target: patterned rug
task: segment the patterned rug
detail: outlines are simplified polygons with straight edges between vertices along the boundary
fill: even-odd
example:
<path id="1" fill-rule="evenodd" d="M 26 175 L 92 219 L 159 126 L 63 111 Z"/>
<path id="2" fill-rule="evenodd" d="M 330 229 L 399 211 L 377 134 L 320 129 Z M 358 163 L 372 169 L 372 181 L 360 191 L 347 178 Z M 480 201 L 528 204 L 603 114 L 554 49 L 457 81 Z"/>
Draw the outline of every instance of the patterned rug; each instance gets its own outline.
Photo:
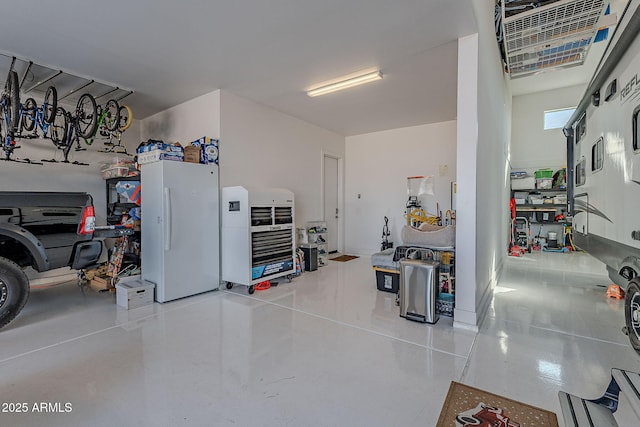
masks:
<path id="1" fill-rule="evenodd" d="M 354 259 L 358 258 L 358 256 L 348 255 L 342 255 L 334 258 L 329 259 L 331 260 L 334 261 L 345 262 Z"/>
<path id="2" fill-rule="evenodd" d="M 558 421 L 555 413 L 501 396 L 487 392 L 483 390 L 452 381 L 436 427 L 461 427 L 483 425 L 491 425 L 529 427 L 558 427 Z"/>

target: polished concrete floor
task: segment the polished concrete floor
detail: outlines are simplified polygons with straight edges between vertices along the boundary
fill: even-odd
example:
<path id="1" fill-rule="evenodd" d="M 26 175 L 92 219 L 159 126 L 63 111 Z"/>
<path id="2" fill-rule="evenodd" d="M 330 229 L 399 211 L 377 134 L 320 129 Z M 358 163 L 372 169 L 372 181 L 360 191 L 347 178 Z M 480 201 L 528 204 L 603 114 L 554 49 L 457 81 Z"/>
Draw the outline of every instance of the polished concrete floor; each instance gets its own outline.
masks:
<path id="1" fill-rule="evenodd" d="M 584 254 L 536 253 L 517 258 L 508 257 L 490 309 L 478 333 L 452 327 L 452 319 L 444 316 L 433 326 L 400 319 L 393 294 L 378 291 L 368 257 L 343 263 L 332 261 L 328 266 L 250 296 L 242 286 L 128 311 L 115 306 L 115 296 L 65 283 L 32 291 L 30 300 L 18 319 L 0 332 L 0 426 L 389 426 L 408 425 L 434 426 L 452 379 L 556 412 L 563 426 L 556 392 L 563 390 L 587 397 L 602 395 L 612 366 L 640 372 L 640 360 L 620 331 L 623 324 L 624 303 L 605 297 L 607 281 L 603 265 Z M 638 425 L 623 401 L 618 416 L 621 425 Z"/>

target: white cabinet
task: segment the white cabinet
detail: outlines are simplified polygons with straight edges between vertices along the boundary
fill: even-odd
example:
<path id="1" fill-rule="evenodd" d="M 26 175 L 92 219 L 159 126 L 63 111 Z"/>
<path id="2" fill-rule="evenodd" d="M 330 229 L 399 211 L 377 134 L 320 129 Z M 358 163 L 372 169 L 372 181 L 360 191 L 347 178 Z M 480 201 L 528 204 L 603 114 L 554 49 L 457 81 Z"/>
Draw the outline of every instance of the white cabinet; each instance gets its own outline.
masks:
<path id="1" fill-rule="evenodd" d="M 318 249 L 318 266 L 320 267 L 325 266 L 328 262 L 328 249 L 327 242 L 328 234 L 327 223 L 323 221 L 310 221 L 312 222 L 307 222 L 306 231 L 308 242 L 310 244 L 316 244 Z"/>

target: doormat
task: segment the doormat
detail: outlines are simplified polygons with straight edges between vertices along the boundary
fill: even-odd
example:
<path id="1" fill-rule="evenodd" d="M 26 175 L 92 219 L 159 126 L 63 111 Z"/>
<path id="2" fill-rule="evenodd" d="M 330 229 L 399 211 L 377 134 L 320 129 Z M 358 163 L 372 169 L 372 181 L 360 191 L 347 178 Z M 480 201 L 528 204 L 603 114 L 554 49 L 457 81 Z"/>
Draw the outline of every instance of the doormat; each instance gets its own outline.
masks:
<path id="1" fill-rule="evenodd" d="M 358 258 L 358 256 L 348 255 L 343 255 L 329 259 L 334 261 L 345 262 L 354 259 Z"/>
<path id="2" fill-rule="evenodd" d="M 436 427 L 460 427 L 484 425 L 531 427 L 558 427 L 558 421 L 555 413 L 466 385 L 452 381 Z"/>

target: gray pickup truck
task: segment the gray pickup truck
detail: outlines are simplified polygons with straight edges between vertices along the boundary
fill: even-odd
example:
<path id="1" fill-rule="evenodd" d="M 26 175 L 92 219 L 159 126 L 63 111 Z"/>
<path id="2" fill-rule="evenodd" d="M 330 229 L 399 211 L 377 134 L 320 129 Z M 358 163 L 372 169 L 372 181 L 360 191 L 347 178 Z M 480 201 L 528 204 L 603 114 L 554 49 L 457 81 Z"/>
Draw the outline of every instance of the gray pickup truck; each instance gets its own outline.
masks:
<path id="1" fill-rule="evenodd" d="M 30 266 L 38 272 L 42 272 L 67 266 L 73 269 L 83 269 L 98 263 L 102 250 L 102 241 L 93 240 L 95 227 L 95 215 L 92 198 L 88 193 L 45 192 L 0 192 L 0 328 L 4 327 L 18 315 L 27 301 L 30 292 L 29 281 L 23 269 Z"/>

